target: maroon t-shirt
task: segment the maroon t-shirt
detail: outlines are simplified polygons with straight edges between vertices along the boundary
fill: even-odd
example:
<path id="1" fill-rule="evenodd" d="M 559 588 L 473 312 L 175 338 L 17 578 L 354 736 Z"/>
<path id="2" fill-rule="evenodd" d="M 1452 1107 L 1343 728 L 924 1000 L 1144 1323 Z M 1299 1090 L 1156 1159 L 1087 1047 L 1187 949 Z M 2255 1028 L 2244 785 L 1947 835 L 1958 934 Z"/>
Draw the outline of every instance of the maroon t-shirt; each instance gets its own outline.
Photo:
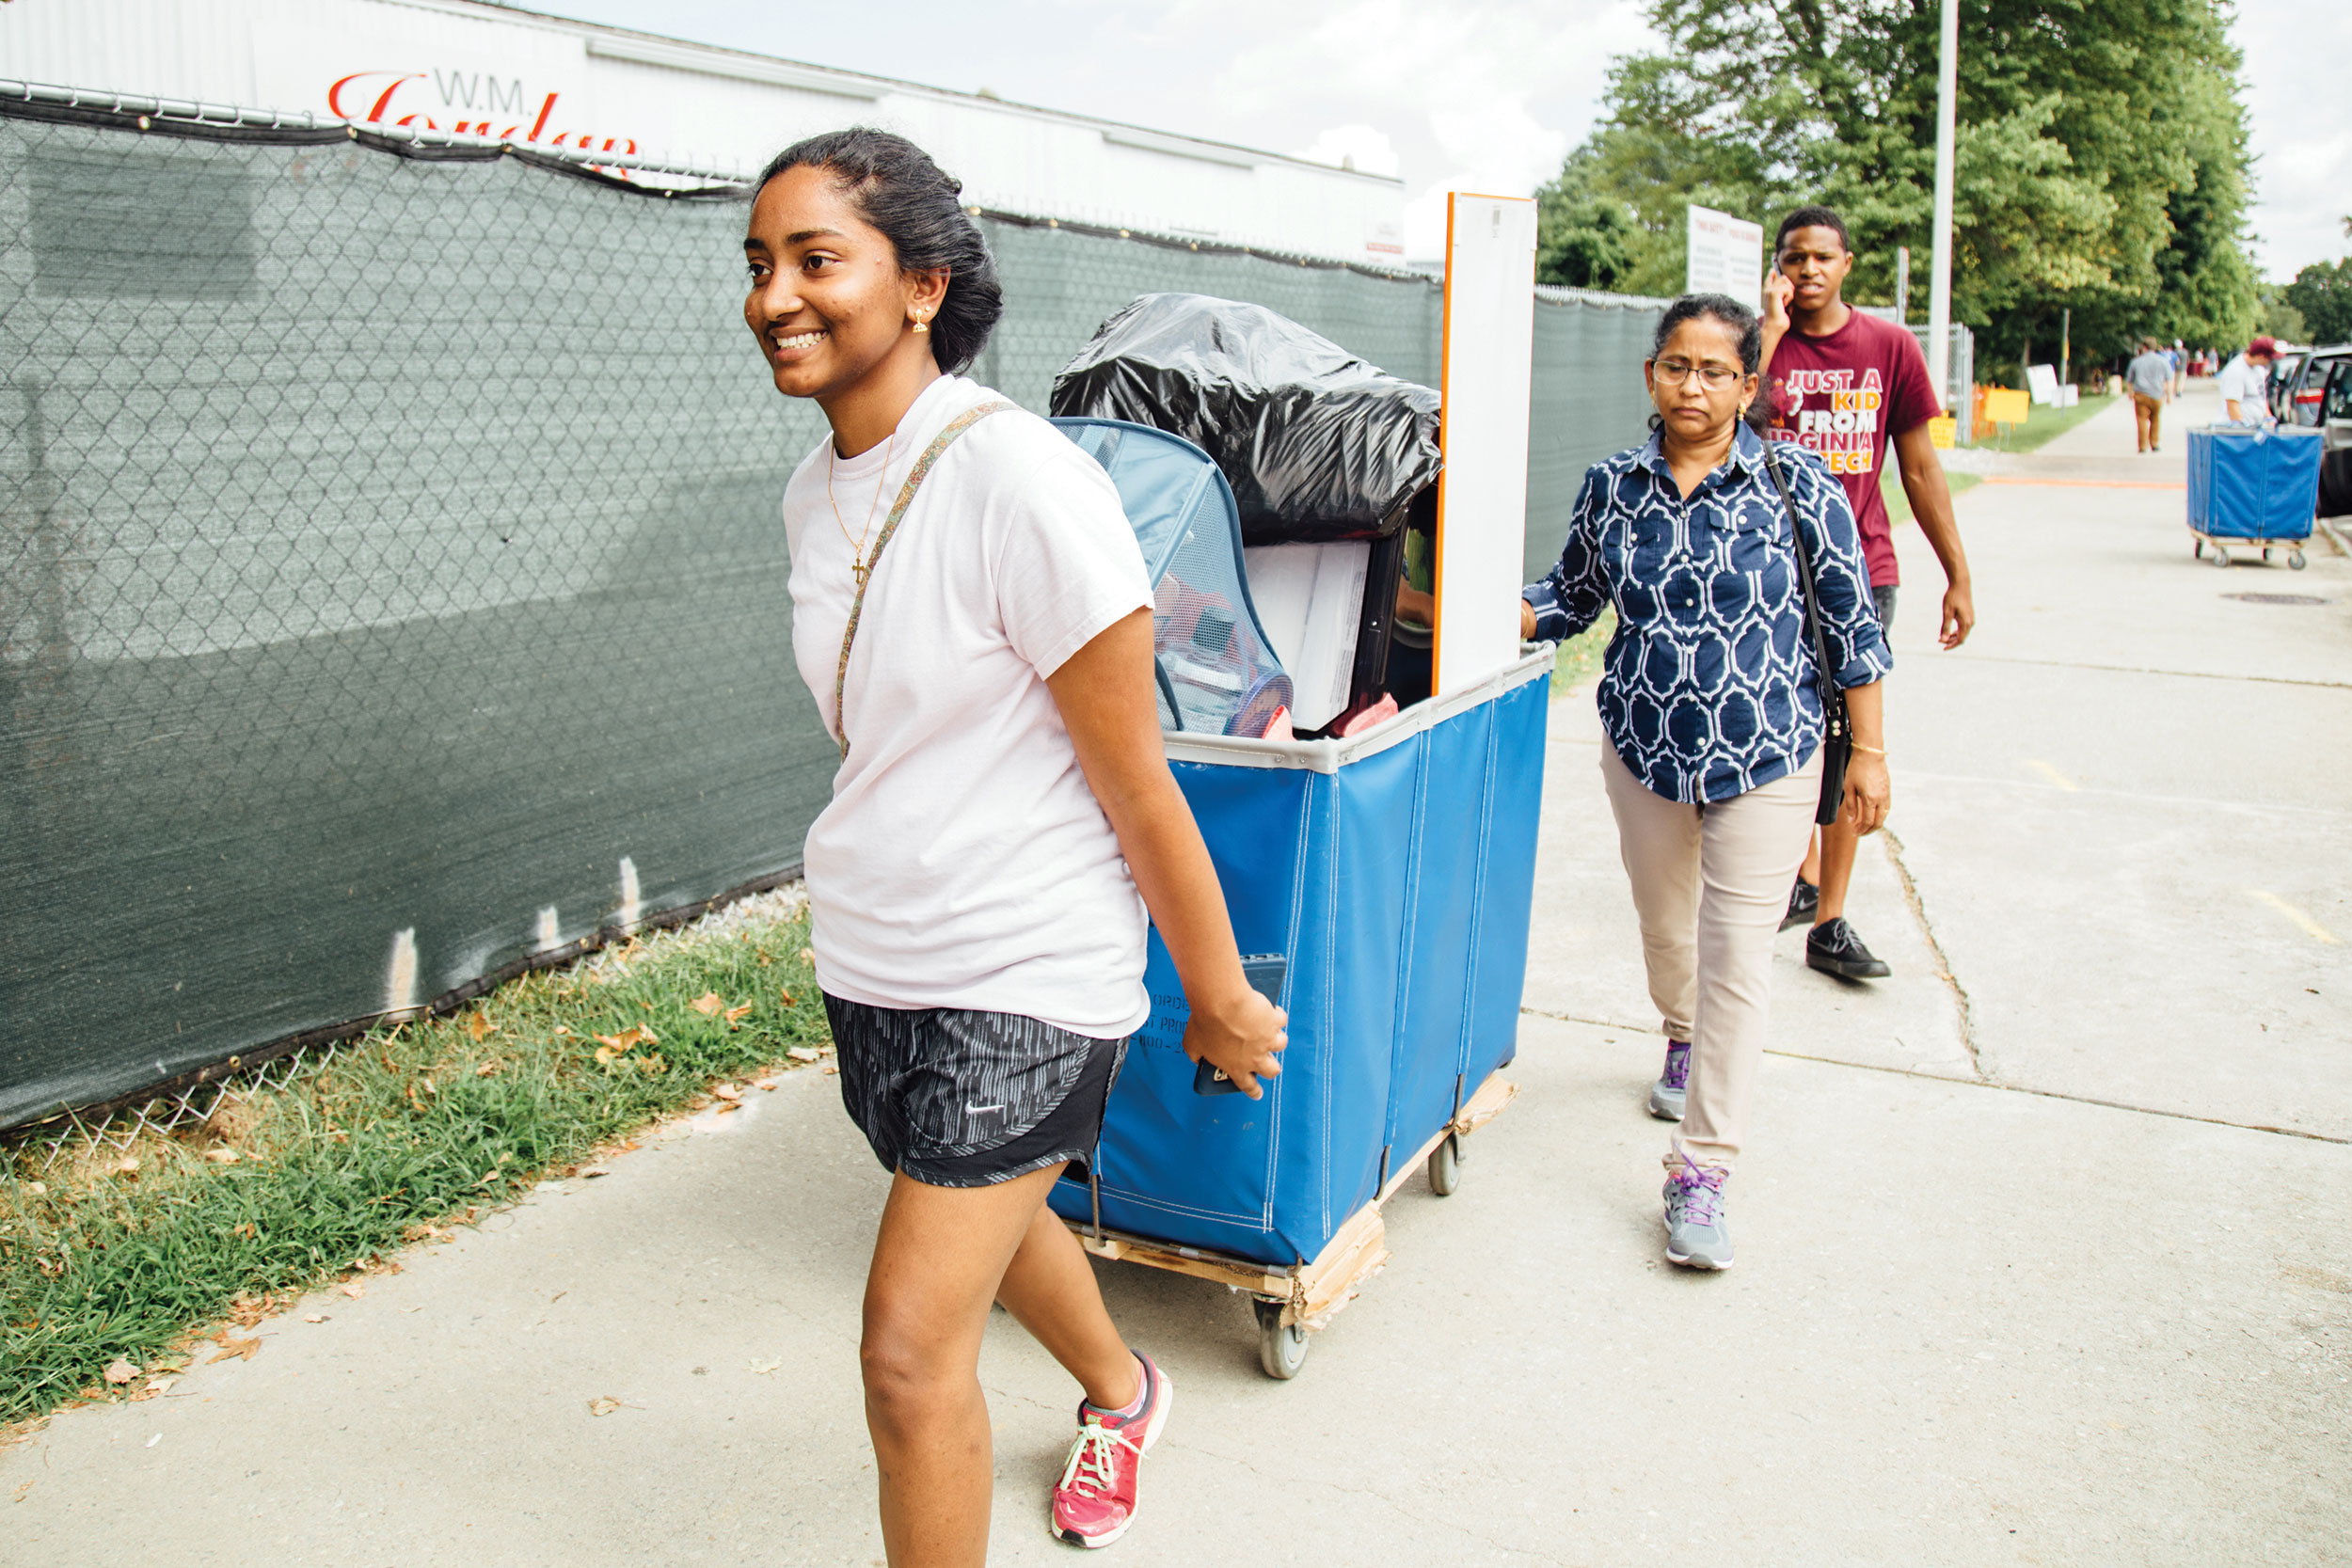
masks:
<path id="1" fill-rule="evenodd" d="M 1907 328 L 1856 310 L 1836 332 L 1814 338 L 1792 328 L 1779 341 L 1765 378 L 1773 436 L 1814 450 L 1842 480 L 1856 518 L 1872 586 L 1892 586 L 1900 580 L 1880 483 L 1890 436 L 1909 432 L 1941 412 L 1917 340 Z"/>

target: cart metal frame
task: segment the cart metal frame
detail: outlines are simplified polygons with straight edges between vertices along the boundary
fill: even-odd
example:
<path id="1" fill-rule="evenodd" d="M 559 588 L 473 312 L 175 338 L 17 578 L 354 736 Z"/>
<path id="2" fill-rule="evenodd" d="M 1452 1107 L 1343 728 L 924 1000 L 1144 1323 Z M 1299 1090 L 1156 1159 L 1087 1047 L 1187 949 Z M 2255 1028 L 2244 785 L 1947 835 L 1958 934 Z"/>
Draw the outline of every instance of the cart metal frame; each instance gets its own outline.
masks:
<path id="1" fill-rule="evenodd" d="M 1399 1163 L 1376 1195 L 1339 1227 L 1317 1259 L 1279 1268 L 1207 1249 L 1178 1245 L 1104 1228 L 1098 1221 L 1064 1220 L 1089 1254 L 1213 1281 L 1252 1297 L 1259 1331 L 1262 1370 L 1279 1381 L 1295 1377 L 1304 1361 L 1309 1335 L 1325 1327 L 1389 1261 L 1382 1209 L 1418 1168 L 1424 1169 L 1435 1195 L 1449 1197 L 1458 1187 L 1463 1140 L 1497 1117 L 1518 1094 L 1518 1086 L 1498 1069 L 1411 1160 Z"/>

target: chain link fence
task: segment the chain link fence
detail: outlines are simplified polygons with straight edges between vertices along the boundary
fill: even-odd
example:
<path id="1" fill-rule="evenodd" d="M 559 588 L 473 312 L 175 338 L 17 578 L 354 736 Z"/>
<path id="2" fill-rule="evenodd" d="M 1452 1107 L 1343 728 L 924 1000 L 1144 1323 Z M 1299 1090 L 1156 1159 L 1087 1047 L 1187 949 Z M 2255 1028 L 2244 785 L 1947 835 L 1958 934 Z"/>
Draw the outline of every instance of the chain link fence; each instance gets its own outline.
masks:
<path id="1" fill-rule="evenodd" d="M 790 876 L 837 760 L 793 666 L 779 494 L 824 427 L 815 409 L 778 399 L 740 322 L 740 193 L 730 187 L 668 189 L 508 150 L 0 103 L 0 1129 L 89 1107 L 186 1105 L 193 1086 L 410 1007 L 453 1005 L 515 972 Z M 1053 373 L 1111 311 L 1148 290 L 1193 290 L 1270 305 L 1398 374 L 1435 382 L 1441 294 L 1428 279 L 987 214 L 1009 309 L 974 374 L 1041 410 Z M 1528 555 L 1532 570 L 1556 553 L 1581 467 L 1640 435 L 1639 363 L 1656 304 L 1549 297 L 1539 302 Z"/>

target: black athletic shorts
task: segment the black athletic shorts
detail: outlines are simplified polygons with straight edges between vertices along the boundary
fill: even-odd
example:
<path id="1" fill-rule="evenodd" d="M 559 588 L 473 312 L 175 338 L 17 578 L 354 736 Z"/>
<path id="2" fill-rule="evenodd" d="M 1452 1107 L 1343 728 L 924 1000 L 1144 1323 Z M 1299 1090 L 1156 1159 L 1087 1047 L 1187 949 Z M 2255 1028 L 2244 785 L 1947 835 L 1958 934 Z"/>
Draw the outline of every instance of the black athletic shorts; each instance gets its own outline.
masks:
<path id="1" fill-rule="evenodd" d="M 949 1187 L 991 1186 L 1057 1164 L 1088 1162 L 1098 1142 L 1109 1093 L 1122 1063 L 1126 1041 L 1078 1035 L 1021 1015 L 972 1010 L 888 1008 L 824 996 L 836 1051 L 845 1106 L 884 1167 L 928 1185 Z"/>

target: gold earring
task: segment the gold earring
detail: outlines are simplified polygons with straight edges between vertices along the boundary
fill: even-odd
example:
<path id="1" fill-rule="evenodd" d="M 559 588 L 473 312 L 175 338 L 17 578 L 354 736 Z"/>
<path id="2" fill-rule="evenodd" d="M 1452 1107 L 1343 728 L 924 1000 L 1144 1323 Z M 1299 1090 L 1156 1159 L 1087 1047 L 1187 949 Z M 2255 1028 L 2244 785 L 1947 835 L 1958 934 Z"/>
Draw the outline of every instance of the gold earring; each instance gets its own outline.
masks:
<path id="1" fill-rule="evenodd" d="M 913 331 L 917 334 L 928 334 L 930 329 L 924 317 L 919 314 L 913 319 Z"/>

